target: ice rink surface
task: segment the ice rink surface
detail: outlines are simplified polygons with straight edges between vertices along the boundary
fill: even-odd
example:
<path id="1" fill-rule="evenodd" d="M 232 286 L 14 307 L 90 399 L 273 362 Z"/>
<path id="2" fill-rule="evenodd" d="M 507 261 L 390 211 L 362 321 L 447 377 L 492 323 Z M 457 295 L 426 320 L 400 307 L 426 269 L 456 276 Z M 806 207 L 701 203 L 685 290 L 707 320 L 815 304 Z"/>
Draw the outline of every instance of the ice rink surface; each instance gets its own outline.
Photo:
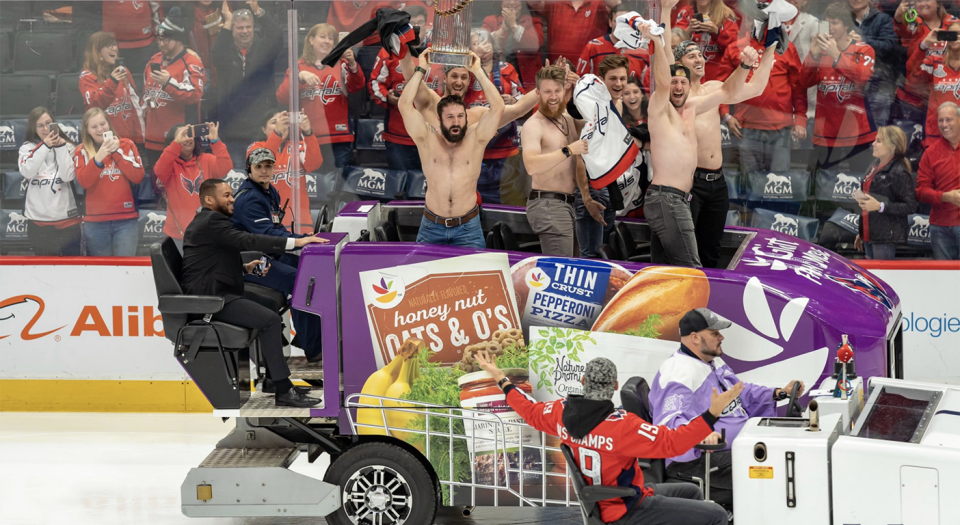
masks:
<path id="1" fill-rule="evenodd" d="M 204 525 L 240 524 L 257 525 L 326 523 L 322 518 L 231 518 L 205 519 L 187 518 L 180 513 L 180 486 L 190 468 L 197 466 L 233 426 L 233 422 L 202 414 L 0 413 L 0 522 L 4 525 L 160 525 L 181 524 Z M 470 518 L 462 518 L 456 509 L 441 509 L 437 524 L 531 524 L 573 525 L 583 523 L 577 508 L 479 508 Z M 303 453 L 290 469 L 320 479 L 329 463 L 327 455 L 309 465 Z"/>

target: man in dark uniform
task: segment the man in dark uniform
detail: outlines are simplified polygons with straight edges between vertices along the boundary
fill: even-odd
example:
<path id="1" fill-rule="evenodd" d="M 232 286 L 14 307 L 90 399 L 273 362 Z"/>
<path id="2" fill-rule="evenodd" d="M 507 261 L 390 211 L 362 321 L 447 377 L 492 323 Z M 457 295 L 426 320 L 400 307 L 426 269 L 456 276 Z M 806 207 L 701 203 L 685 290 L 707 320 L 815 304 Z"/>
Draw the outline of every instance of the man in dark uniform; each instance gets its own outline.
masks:
<path id="1" fill-rule="evenodd" d="M 254 234 L 237 230 L 230 221 L 234 201 L 230 185 L 221 179 L 208 179 L 202 183 L 199 192 L 202 208 L 184 233 L 184 253 L 181 286 L 186 294 L 222 296 L 225 301 L 223 309 L 212 315 L 214 320 L 258 331 L 269 379 L 276 390 L 276 406 L 309 407 L 318 404 L 320 399 L 306 396 L 302 390 L 295 388 L 289 378 L 290 372 L 282 352 L 282 321 L 277 312 L 244 296 L 243 274 L 252 273 L 258 261 L 243 265 L 240 251 L 249 250 L 280 252 L 302 247 L 307 244 L 329 242 L 316 237 L 287 238 Z"/>

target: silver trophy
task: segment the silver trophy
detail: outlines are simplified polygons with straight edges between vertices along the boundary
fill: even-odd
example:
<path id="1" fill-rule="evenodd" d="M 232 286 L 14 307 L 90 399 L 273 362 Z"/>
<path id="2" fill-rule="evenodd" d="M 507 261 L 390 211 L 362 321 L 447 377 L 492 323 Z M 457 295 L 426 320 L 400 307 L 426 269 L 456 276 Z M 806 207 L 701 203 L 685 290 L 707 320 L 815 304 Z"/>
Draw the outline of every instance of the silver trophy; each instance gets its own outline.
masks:
<path id="1" fill-rule="evenodd" d="M 472 0 L 436 0 L 434 25 L 431 46 L 430 62 L 443 65 L 466 67 L 470 65 L 471 33 Z"/>

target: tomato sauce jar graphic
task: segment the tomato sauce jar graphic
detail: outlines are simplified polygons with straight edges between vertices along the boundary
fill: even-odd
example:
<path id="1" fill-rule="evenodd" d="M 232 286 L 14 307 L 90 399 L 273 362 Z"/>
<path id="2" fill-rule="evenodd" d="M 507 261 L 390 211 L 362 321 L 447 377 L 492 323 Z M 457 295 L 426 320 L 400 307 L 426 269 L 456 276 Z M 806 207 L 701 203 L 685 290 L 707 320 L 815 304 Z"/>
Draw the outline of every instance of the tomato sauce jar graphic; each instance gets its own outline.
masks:
<path id="1" fill-rule="evenodd" d="M 520 444 L 531 447 L 540 445 L 538 432 L 525 425 L 521 417 L 507 404 L 505 395 L 489 373 L 482 371 L 464 375 L 459 379 L 461 407 L 469 410 L 464 412 L 464 428 L 468 446 L 474 457 L 473 466 L 478 483 L 493 484 L 496 471 L 501 487 L 504 483 L 506 466 L 502 455 L 505 451 L 511 469 L 519 469 Z M 534 391 L 528 381 L 528 370 L 513 368 L 502 370 L 514 385 L 529 396 Z M 525 450 L 525 469 L 534 467 L 533 463 L 539 463 L 539 451 L 530 448 Z M 516 473 L 510 476 L 511 483 L 517 483 Z"/>

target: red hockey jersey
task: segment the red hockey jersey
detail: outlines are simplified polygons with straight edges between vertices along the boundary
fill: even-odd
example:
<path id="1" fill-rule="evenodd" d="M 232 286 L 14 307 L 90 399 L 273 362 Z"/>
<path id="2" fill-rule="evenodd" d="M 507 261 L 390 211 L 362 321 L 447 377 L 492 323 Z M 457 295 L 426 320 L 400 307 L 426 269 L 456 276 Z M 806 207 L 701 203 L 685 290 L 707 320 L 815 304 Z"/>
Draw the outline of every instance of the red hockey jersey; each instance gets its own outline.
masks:
<path id="1" fill-rule="evenodd" d="M 103 31 L 113 33 L 121 49 L 140 48 L 153 44 L 155 28 L 159 26 L 161 13 L 159 1 L 134 0 L 104 0 L 102 8 Z"/>
<path id="2" fill-rule="evenodd" d="M 568 400 L 562 399 L 547 403 L 537 403 L 517 388 L 509 388 L 506 401 L 523 419 L 526 423 L 540 431 L 559 437 L 570 447 L 587 484 L 612 486 L 631 487 L 638 493 L 634 498 L 618 498 L 599 502 L 602 522 L 611 523 L 623 517 L 628 510 L 640 504 L 643 498 L 654 493 L 652 489 L 644 486 L 644 477 L 636 458 L 669 458 L 686 452 L 709 435 L 712 431 L 710 426 L 701 416 L 674 430 L 664 426 L 655 426 L 621 409 L 616 410 L 581 439 L 573 438 L 563 423 L 563 412 L 568 404 Z"/>
<path id="3" fill-rule="evenodd" d="M 399 96 L 406 85 L 399 61 L 390 57 L 386 50 L 381 48 L 371 74 L 369 89 L 371 97 L 377 104 L 387 108 L 387 113 L 383 137 L 384 141 L 404 145 L 415 145 L 406 131 L 398 106 L 389 104 L 388 99 L 388 92 L 392 90 Z M 424 81 L 430 89 L 442 94 L 443 80 L 443 72 L 440 66 L 432 66 Z"/>
<path id="4" fill-rule="evenodd" d="M 180 156 L 183 147 L 175 141 L 166 147 L 154 166 L 154 172 L 164 187 L 167 201 L 167 218 L 163 232 L 174 239 L 183 239 L 184 231 L 193 219 L 200 204 L 199 195 L 199 187 L 204 180 L 224 178 L 232 168 L 232 161 L 227 149 L 221 140 L 211 143 L 213 154 L 205 153 L 185 161 Z"/>
<path id="5" fill-rule="evenodd" d="M 101 83 L 93 72 L 84 69 L 79 78 L 79 88 L 84 100 L 85 110 L 95 107 L 103 109 L 117 136 L 131 139 L 136 143 L 143 143 L 145 130 L 140 98 L 137 94 L 134 77 L 128 73 L 129 85 L 125 82 L 119 84 L 113 77 L 109 77 Z"/>
<path id="6" fill-rule="evenodd" d="M 717 36 L 707 32 L 696 32 L 691 35 L 691 40 L 697 43 L 702 49 L 705 62 L 703 82 L 719 79 L 718 72 L 721 60 L 728 46 L 735 43 L 738 38 L 739 27 L 737 22 L 729 19 L 718 21 L 713 21 L 719 28 Z M 679 10 L 674 26 L 687 31 L 695 13 L 693 6 L 687 6 Z"/>
<path id="7" fill-rule="evenodd" d="M 273 152 L 276 158 L 272 183 L 279 193 L 282 207 L 289 202 L 288 206 L 292 206 L 293 175 L 289 174 L 289 164 L 291 152 L 291 144 L 285 140 L 281 145 L 282 137 L 272 132 L 267 140 L 253 143 L 248 148 L 246 153 L 247 157 L 254 148 L 266 148 Z M 299 143 L 300 177 L 307 173 L 319 169 L 324 161 L 316 135 L 305 136 L 301 134 Z M 299 194 L 300 210 L 298 223 L 302 231 L 312 231 L 313 224 L 310 212 L 309 196 L 307 192 L 306 179 L 301 180 Z"/>
<path id="8" fill-rule="evenodd" d="M 129 138 L 121 138 L 119 148 L 105 159 L 102 167 L 97 166 L 93 156 L 89 156 L 83 146 L 77 147 L 74 157 L 77 179 L 82 187 L 86 188 L 86 213 L 83 220 L 90 222 L 103 222 L 139 218 L 134 201 L 133 187 L 144 179 L 144 170 L 140 155 L 134 143 Z"/>
<path id="9" fill-rule="evenodd" d="M 354 138 L 349 129 L 349 121 L 347 92 L 353 93 L 362 90 L 365 85 L 365 77 L 358 64 L 356 73 L 350 71 L 345 60 L 341 60 L 337 67 L 326 67 L 321 64 L 312 65 L 300 59 L 299 70 L 309 72 L 318 76 L 320 80 L 320 86 L 311 86 L 298 80 L 300 99 L 300 107 L 308 116 L 315 136 L 320 144 L 352 142 Z M 290 72 L 289 68 L 275 95 L 282 106 L 290 103 Z"/>
<path id="10" fill-rule="evenodd" d="M 899 23 L 895 19 L 894 26 L 895 31 L 901 40 L 901 45 L 907 49 L 907 56 L 910 60 L 918 53 L 925 57 L 930 56 L 942 55 L 944 48 L 940 46 L 931 46 L 925 51 L 919 48 L 922 42 L 930 32 L 930 28 L 918 16 L 913 32 L 908 24 Z M 906 72 L 906 78 L 903 86 L 898 88 L 896 94 L 897 98 L 917 107 L 925 107 L 930 94 L 930 85 L 920 68 L 915 66 L 912 70 L 908 65 Z M 939 29 L 947 29 L 951 24 L 960 22 L 958 19 L 949 14 L 943 18 Z"/>
<path id="11" fill-rule="evenodd" d="M 144 91 L 144 103 L 150 99 L 156 101 L 157 108 L 147 107 L 145 111 L 146 135 L 146 148 L 159 151 L 163 150 L 165 146 L 164 134 L 174 125 L 180 123 L 196 124 L 199 120 L 199 106 L 203 94 L 205 74 L 204 67 L 198 56 L 192 50 L 187 49 L 169 62 L 165 61 L 161 53 L 156 53 L 149 61 L 144 71 L 145 86 Z M 161 85 L 151 79 L 151 64 L 158 64 L 172 76 L 166 85 Z"/>
<path id="12" fill-rule="evenodd" d="M 519 138 L 515 122 L 511 122 L 499 129 L 496 136 L 489 142 L 484 154 L 484 159 L 500 159 L 510 157 L 519 153 Z M 489 78 L 496 85 L 501 94 L 507 94 L 519 99 L 525 93 L 517 72 L 513 66 L 506 62 L 500 62 L 500 70 L 499 81 L 492 71 Z M 484 94 L 479 80 L 471 77 L 472 81 L 465 96 L 465 102 L 468 108 L 480 106 L 489 108 L 489 104 Z"/>
<path id="13" fill-rule="evenodd" d="M 754 98 L 737 104 L 734 115 L 744 128 L 762 130 L 778 130 L 795 125 L 806 127 L 808 119 L 806 114 L 808 107 L 807 90 L 800 85 L 800 75 L 802 64 L 794 45 L 789 43 L 787 52 L 775 58 L 768 83 L 762 94 Z M 748 45 L 757 51 L 761 59 L 765 50 L 761 44 L 752 38 L 744 38 L 727 48 L 718 71 L 720 80 L 725 80 L 740 64 L 740 53 Z M 721 105 L 720 112 L 723 117 L 729 112 L 728 106 Z M 748 75 L 748 80 L 754 75 L 752 70 Z M 759 59 L 753 69 L 759 68 Z"/>
<path id="14" fill-rule="evenodd" d="M 876 135 L 876 127 L 872 119 L 872 115 L 863 96 L 863 89 L 873 73 L 875 56 L 873 48 L 865 43 L 854 41 L 843 51 L 836 65 L 830 55 L 823 53 L 818 61 L 808 54 L 801 72 L 801 84 L 804 89 L 817 85 L 817 102 L 813 141 L 814 145 L 832 147 L 844 147 L 872 142 Z"/>
<path id="15" fill-rule="evenodd" d="M 580 76 L 587 74 L 593 74 L 599 76 L 599 64 L 606 56 L 615 55 L 624 55 L 630 60 L 630 69 L 627 75 L 641 79 L 649 65 L 650 55 L 654 50 L 654 42 L 650 42 L 649 53 L 642 50 L 630 51 L 616 48 L 609 34 L 600 38 L 594 39 L 588 42 L 578 61 L 576 73 Z"/>
<path id="16" fill-rule="evenodd" d="M 919 70 L 917 78 L 929 86 L 929 99 L 924 134 L 924 147 L 929 147 L 940 135 L 937 112 L 939 107 L 945 102 L 960 104 L 960 69 L 951 68 L 943 54 L 934 54 L 928 55 L 924 50 L 918 49 L 907 63 L 908 71 L 911 67 Z"/>

